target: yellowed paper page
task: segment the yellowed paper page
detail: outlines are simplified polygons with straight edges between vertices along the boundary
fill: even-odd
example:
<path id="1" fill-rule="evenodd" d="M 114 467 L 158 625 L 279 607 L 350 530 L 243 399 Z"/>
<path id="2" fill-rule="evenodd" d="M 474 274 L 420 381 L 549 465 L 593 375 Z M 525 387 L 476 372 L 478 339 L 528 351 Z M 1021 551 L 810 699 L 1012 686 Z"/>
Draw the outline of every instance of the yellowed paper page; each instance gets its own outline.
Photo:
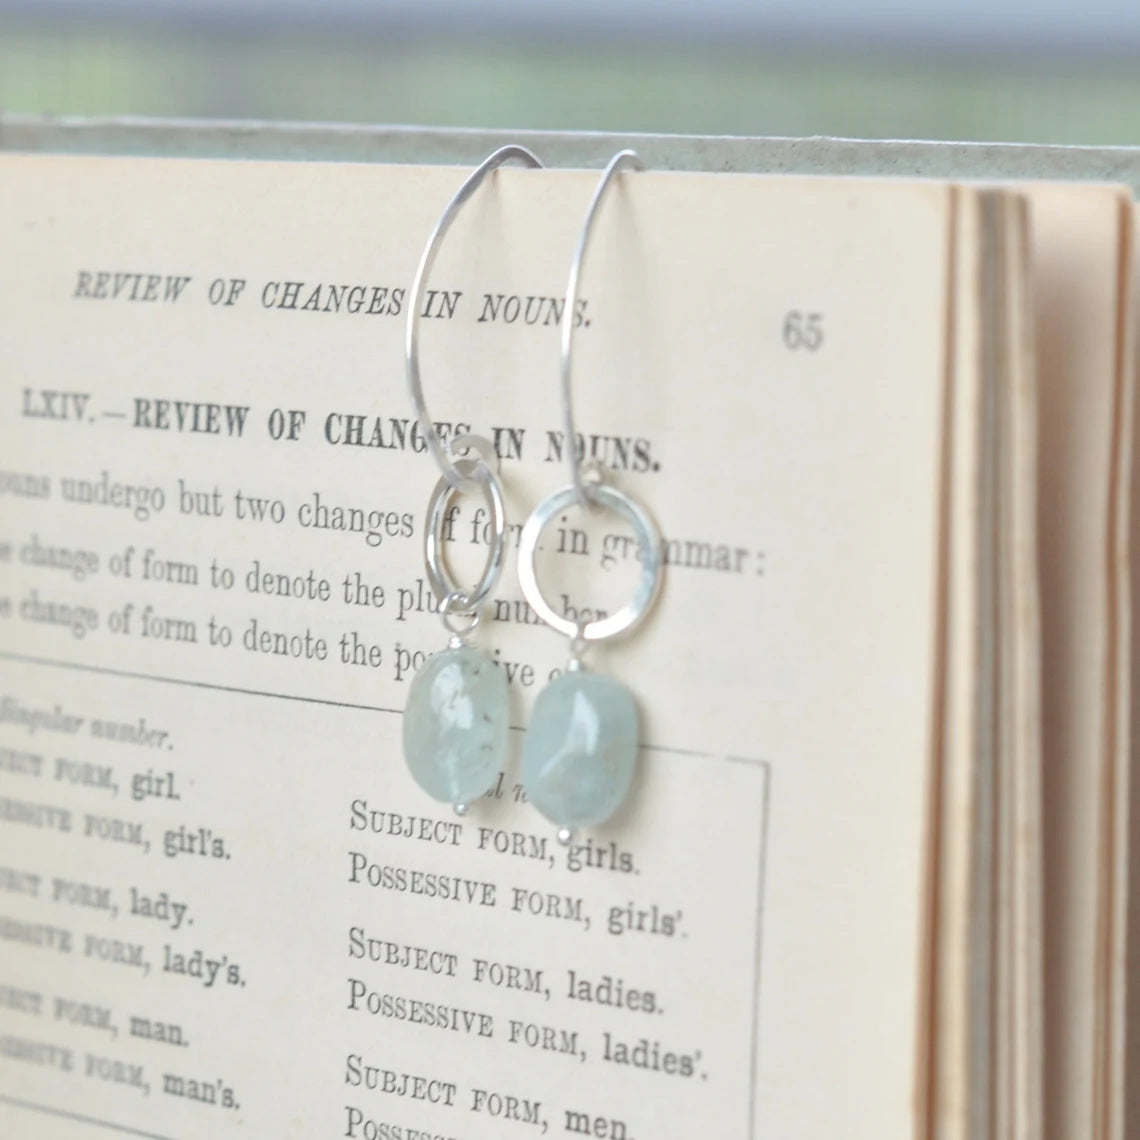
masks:
<path id="1" fill-rule="evenodd" d="M 447 641 L 423 580 L 422 515 L 437 474 L 411 418 L 401 366 L 405 292 L 427 234 L 464 173 L 453 169 L 8 157 L 0 158 L 0 491 L 0 936 L 0 1134 L 53 1140 L 122 1131 L 177 1140 L 235 1135 L 494 1138 L 576 1134 L 619 1138 L 907 1136 L 921 1134 L 916 1044 L 923 971 L 943 394 L 951 197 L 944 185 L 648 174 L 625 177 L 605 207 L 583 284 L 575 394 L 584 445 L 654 512 L 667 538 L 666 586 L 646 628 L 593 660 L 637 694 L 645 742 L 629 807 L 569 851 L 516 792 L 518 731 L 500 791 L 461 820 L 416 788 L 401 759 L 401 713 L 414 667 Z M 439 257 L 427 302 L 422 366 L 432 414 L 452 432 L 468 424 L 498 444 L 512 523 L 566 479 L 556 381 L 559 299 L 594 173 L 502 171 L 469 206 Z M 546 534 L 569 608 L 619 606 L 638 580 L 633 548 L 617 523 L 568 515 Z M 567 647 L 526 617 L 512 564 L 478 638 L 507 671 L 517 730 Z M 480 562 L 486 514 L 465 498 L 450 533 L 456 566 Z"/>
<path id="2" fill-rule="evenodd" d="M 932 1034 L 931 1135 L 939 1140 L 967 1140 L 973 1136 L 972 1124 L 986 1108 L 988 1097 L 977 1091 L 976 1064 L 989 1073 L 988 1034 L 988 985 L 975 985 L 980 963 L 988 961 L 989 937 L 981 937 L 976 924 L 979 871 L 975 855 L 978 803 L 979 678 L 982 670 L 979 619 L 983 560 L 981 519 L 983 426 L 982 290 L 984 263 L 981 257 L 985 194 L 956 187 L 955 276 L 947 327 L 954 331 L 947 367 L 951 379 L 946 510 L 945 627 L 944 696 L 940 714 L 942 749 L 939 761 L 937 876 L 935 889 L 934 988 L 928 1031 Z"/>
<path id="3" fill-rule="evenodd" d="M 1101 1032 L 1103 1117 L 1105 1135 L 1113 1139 L 1129 1136 L 1126 1107 L 1129 1071 L 1127 1059 L 1129 856 L 1131 828 L 1132 686 L 1132 600 L 1130 556 L 1133 444 L 1135 409 L 1135 325 L 1134 321 L 1136 233 L 1134 204 L 1125 197 L 1119 203 L 1122 220 L 1121 286 L 1118 307 L 1118 362 L 1112 481 L 1114 494 L 1109 537 L 1110 596 L 1112 607 L 1110 698 L 1113 735 L 1106 777 L 1108 808 L 1113 823 L 1103 847 L 1106 904 L 1109 909 L 1105 947 L 1105 1015 Z"/>
<path id="4" fill-rule="evenodd" d="M 1131 262 L 1126 212 L 1132 205 L 1120 189 L 1044 185 L 1025 188 L 1031 204 L 1040 387 L 1040 561 L 1043 625 L 1043 706 L 1046 938 L 1046 1135 L 1052 1140 L 1077 1136 L 1120 1137 L 1119 1079 L 1110 1074 L 1119 1064 L 1119 1048 L 1123 947 L 1119 909 L 1124 899 L 1118 864 L 1122 848 L 1116 792 L 1124 778 L 1126 748 L 1118 718 L 1125 593 L 1119 570 L 1122 555 L 1119 522 L 1125 419 L 1124 388 L 1131 366 L 1126 349 L 1127 275 Z"/>
<path id="5" fill-rule="evenodd" d="M 1039 645 L 1037 632 L 1035 390 L 1028 268 L 1028 215 L 1022 195 L 1004 188 L 958 187 L 954 331 L 947 484 L 946 651 L 940 723 L 938 860 L 935 878 L 934 998 L 929 1022 L 932 1039 L 931 1133 L 940 1140 L 1039 1136 L 1041 1109 L 1040 1050 Z"/>
<path id="6" fill-rule="evenodd" d="M 1003 761 L 997 784 L 997 818 L 1001 829 L 996 870 L 1004 896 L 999 905 L 999 999 L 1005 1040 L 997 1071 L 999 1112 L 994 1135 L 1039 1140 L 1043 1134 L 1043 1080 L 1042 905 L 1041 656 L 1037 526 L 1037 379 L 1030 270 L 1031 241 L 1028 203 L 1022 194 L 1009 192 L 1003 198 L 1002 278 L 1005 369 L 1000 377 L 999 510 L 998 514 L 1000 667 L 998 679 Z"/>

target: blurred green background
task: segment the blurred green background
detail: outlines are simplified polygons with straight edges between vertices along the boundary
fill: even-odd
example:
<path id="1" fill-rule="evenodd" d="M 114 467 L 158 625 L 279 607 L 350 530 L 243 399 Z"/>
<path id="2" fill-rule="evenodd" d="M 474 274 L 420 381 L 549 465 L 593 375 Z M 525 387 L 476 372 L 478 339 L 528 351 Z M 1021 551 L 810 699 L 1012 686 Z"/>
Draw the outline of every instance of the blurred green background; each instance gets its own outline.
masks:
<path id="1" fill-rule="evenodd" d="M 884 37 L 766 30 L 761 21 L 689 32 L 681 25 L 602 26 L 498 22 L 391 19 L 392 6 L 377 4 L 366 14 L 323 16 L 317 3 L 307 19 L 281 18 L 263 7 L 255 17 L 235 18 L 241 3 L 192 16 L 193 5 L 6 4 L 0 0 L 0 110 L 54 114 L 219 117 L 520 128 L 992 140 L 1097 144 L 1140 144 L 1140 54 L 1135 43 L 1110 37 L 1068 45 L 1062 33 L 1028 47 L 1016 37 Z"/>

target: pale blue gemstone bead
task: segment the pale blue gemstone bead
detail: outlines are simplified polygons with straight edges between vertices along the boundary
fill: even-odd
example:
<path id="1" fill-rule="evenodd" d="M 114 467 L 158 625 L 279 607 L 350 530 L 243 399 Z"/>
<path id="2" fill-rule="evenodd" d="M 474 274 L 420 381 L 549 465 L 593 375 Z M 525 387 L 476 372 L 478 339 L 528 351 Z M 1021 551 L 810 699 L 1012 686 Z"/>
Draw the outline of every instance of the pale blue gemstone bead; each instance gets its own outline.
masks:
<path id="1" fill-rule="evenodd" d="M 463 646 L 446 649 L 430 657 L 412 679 L 403 721 L 404 752 L 410 771 L 417 782 L 433 799 L 454 804 L 468 804 L 493 788 L 505 760 L 509 725 L 507 681 L 504 672 L 479 650 Z"/>
<path id="2" fill-rule="evenodd" d="M 523 743 L 522 780 L 529 800 L 546 817 L 565 829 L 600 824 L 610 817 L 624 801 L 632 782 L 637 756 L 639 729 L 637 709 L 630 691 L 611 677 L 579 671 L 568 672 L 552 681 L 538 696 Z"/>

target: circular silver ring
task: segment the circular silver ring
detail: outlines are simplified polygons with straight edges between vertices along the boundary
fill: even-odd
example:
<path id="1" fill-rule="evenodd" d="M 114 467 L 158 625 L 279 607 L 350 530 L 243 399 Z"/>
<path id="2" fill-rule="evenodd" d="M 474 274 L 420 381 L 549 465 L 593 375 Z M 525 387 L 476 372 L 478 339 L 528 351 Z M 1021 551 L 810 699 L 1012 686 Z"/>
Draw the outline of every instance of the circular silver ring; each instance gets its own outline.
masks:
<path id="1" fill-rule="evenodd" d="M 537 506 L 526 521 L 521 534 L 518 561 L 518 575 L 523 594 L 532 609 L 552 628 L 570 638 L 579 637 L 585 641 L 599 641 L 624 633 L 638 624 L 650 610 L 657 596 L 661 582 L 663 563 L 661 536 L 656 524 L 645 508 L 631 497 L 611 486 L 586 484 L 584 490 L 590 503 L 616 511 L 629 522 L 635 534 L 643 570 L 641 581 L 629 602 L 612 615 L 583 624 L 559 614 L 549 605 L 538 584 L 535 561 L 539 539 L 544 528 L 556 515 L 579 502 L 577 486 L 571 484 L 553 493 Z"/>
<path id="2" fill-rule="evenodd" d="M 501 483 L 496 473 L 481 458 L 456 460 L 455 466 L 462 479 L 461 487 L 452 486 L 445 474 L 437 482 L 428 503 L 424 540 L 424 557 L 429 582 L 440 603 L 453 598 L 462 600 L 462 611 L 475 612 L 495 588 L 503 568 L 507 527 L 504 498 Z M 492 536 L 483 573 L 471 591 L 462 590 L 454 581 L 443 557 L 443 532 L 451 497 L 466 488 L 478 488 L 482 493 L 491 517 Z M 451 612 L 461 612 L 458 607 Z"/>

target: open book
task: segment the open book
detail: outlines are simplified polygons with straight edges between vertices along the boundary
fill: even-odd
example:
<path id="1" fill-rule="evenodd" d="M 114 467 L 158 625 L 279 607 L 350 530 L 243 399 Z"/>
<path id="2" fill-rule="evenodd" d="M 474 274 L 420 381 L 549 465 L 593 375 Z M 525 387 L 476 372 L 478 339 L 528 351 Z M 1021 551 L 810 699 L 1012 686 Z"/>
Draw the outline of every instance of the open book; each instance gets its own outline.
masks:
<path id="1" fill-rule="evenodd" d="M 401 756 L 401 716 L 414 671 L 447 640 L 423 566 L 424 511 L 437 476 L 404 388 L 403 339 L 408 287 L 426 237 L 466 171 L 447 167 L 2 155 L 0 169 L 0 1135 L 46 1139 L 107 1136 L 504 1140 L 509 1137 L 1123 1140 L 1124 1114 L 1130 626 L 1127 547 L 1131 450 L 1132 197 L 1115 187 L 641 172 L 622 176 L 600 219 L 576 312 L 563 308 L 566 273 L 596 172 L 500 170 L 472 201 L 443 246 L 423 308 L 423 382 L 442 433 L 479 432 L 496 444 L 512 531 L 565 476 L 572 445 L 648 506 L 664 533 L 665 585 L 649 621 L 591 661 L 636 693 L 643 733 L 633 793 L 616 818 L 564 845 L 520 792 L 517 752 L 537 693 L 566 664 L 566 646 L 522 600 L 512 549 L 476 639 L 506 673 L 514 732 L 502 781 L 462 819 L 418 789 Z M 637 584 L 636 545 L 619 517 L 570 511 L 546 531 L 543 579 L 566 615 L 613 613 Z M 456 573 L 476 574 L 486 552 L 487 512 L 479 498 L 461 497 L 444 533 Z M 558 393 L 558 324 L 578 320 L 575 398 L 582 439 L 564 439 Z"/>

